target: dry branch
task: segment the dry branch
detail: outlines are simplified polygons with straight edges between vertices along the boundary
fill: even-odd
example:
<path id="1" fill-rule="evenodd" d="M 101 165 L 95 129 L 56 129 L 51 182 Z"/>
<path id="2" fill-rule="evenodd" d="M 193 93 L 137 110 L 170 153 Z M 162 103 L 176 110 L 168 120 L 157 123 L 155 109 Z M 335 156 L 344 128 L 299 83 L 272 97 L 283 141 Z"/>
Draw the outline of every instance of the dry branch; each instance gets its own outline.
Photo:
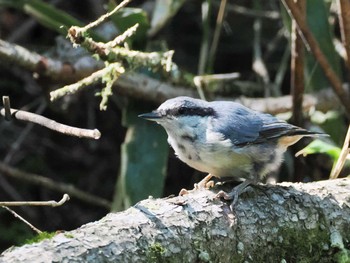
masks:
<path id="1" fill-rule="evenodd" d="M 22 217 L 14 211 L 11 209 L 5 206 L 2 206 L 2 208 L 6 209 L 8 211 L 16 218 L 17 218 L 28 226 L 34 231 L 38 234 L 40 234 L 43 232 L 37 228 Z"/>
<path id="2" fill-rule="evenodd" d="M 74 64 L 50 58 L 27 49 L 23 47 L 0 39 L 0 60 L 9 62 L 22 67 L 32 72 L 38 73 L 41 76 L 46 76 L 53 80 L 63 83 L 70 83 L 78 80 L 91 74 L 102 67 L 104 64 L 93 59 L 92 60 L 90 55 L 81 58 Z M 82 65 L 90 64 L 90 68 Z M 93 60 L 96 63 L 92 63 Z"/>
<path id="3" fill-rule="evenodd" d="M 304 45 L 303 41 L 301 37 L 297 31 L 297 25 L 295 20 L 292 20 L 291 41 L 292 39 L 291 48 L 291 93 L 293 100 L 293 106 L 292 113 L 293 111 L 292 119 L 294 124 L 298 126 L 303 126 L 303 113 L 302 108 L 304 89 L 305 85 L 304 78 Z M 305 17 L 306 11 L 306 2 L 300 0 L 294 3 L 299 9 L 302 16 Z"/>
<path id="4" fill-rule="evenodd" d="M 148 199 L 123 212 L 110 214 L 99 221 L 90 223 L 70 232 L 61 233 L 50 239 L 34 244 L 10 249 L 1 254 L 0 261 L 8 263 L 19 262 L 95 262 L 229 262 L 334 262 L 336 258 L 347 252 L 345 243 L 350 237 L 350 210 L 348 201 L 350 196 L 350 182 L 347 178 L 303 184 L 286 183 L 276 186 L 263 186 L 251 189 L 243 195 L 232 213 L 227 204 L 213 199 L 214 193 L 208 190 L 198 191 L 185 196 L 166 199 Z"/>
<path id="5" fill-rule="evenodd" d="M 53 200 L 49 201 L 31 201 L 13 202 L 15 201 L 9 202 L 0 202 L 0 206 L 8 211 L 12 214 L 17 218 L 27 225 L 34 231 L 39 234 L 43 232 L 42 231 L 35 227 L 30 223 L 14 211 L 11 209 L 7 207 L 10 206 L 50 206 L 55 207 L 63 205 L 65 202 L 69 200 L 69 196 L 68 194 L 64 194 L 61 200 L 57 202 Z"/>
<path id="6" fill-rule="evenodd" d="M 341 35 L 343 44 L 346 51 L 346 64 L 348 68 L 349 73 L 350 71 L 350 2 L 347 0 L 338 0 L 339 12 L 339 20 Z"/>
<path id="7" fill-rule="evenodd" d="M 344 142 L 341 152 L 336 163 L 333 167 L 330 175 L 330 179 L 334 179 L 338 178 L 339 175 L 345 164 L 346 160 L 348 157 L 350 153 L 350 124 L 348 128 L 348 129 Z"/>
<path id="8" fill-rule="evenodd" d="M 69 195 L 68 194 L 64 194 L 61 200 L 57 202 L 57 201 L 52 200 L 48 201 L 7 201 L 9 202 L 0 201 L 0 206 L 48 206 L 55 207 L 63 205 L 64 203 L 70 199 Z"/>
<path id="9" fill-rule="evenodd" d="M 59 123 L 55 121 L 34 113 L 16 109 L 10 109 L 11 117 L 14 119 L 25 121 L 37 124 L 58 132 L 68 135 L 72 136 L 76 136 L 80 138 L 86 138 L 99 139 L 101 135 L 97 129 L 92 130 L 90 129 L 86 129 L 78 128 Z M 8 115 L 5 108 L 0 108 L 0 115 L 5 117 Z"/>

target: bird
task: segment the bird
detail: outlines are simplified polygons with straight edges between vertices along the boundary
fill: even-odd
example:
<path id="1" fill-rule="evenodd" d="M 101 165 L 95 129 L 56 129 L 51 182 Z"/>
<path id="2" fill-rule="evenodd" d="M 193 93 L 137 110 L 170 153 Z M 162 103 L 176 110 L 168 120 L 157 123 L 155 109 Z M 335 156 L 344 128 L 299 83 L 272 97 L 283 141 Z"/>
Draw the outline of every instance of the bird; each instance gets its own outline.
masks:
<path id="1" fill-rule="evenodd" d="M 289 146 L 295 143 L 305 136 L 316 136 L 325 134 L 307 130 L 290 124 L 271 115 L 250 109 L 236 102 L 228 101 L 209 101 L 183 96 L 165 100 L 155 111 L 139 115 L 139 117 L 156 122 L 164 128 L 168 136 L 168 142 L 179 159 L 191 167 L 195 169 L 209 174 L 199 183 L 195 185 L 195 189 L 214 185 L 210 180 L 212 177 L 223 178 L 231 178 L 238 181 L 245 180 L 229 193 L 220 191 L 218 196 L 236 202 L 239 196 L 247 186 L 260 181 L 269 173 L 278 170 L 283 159 L 283 155 Z"/>

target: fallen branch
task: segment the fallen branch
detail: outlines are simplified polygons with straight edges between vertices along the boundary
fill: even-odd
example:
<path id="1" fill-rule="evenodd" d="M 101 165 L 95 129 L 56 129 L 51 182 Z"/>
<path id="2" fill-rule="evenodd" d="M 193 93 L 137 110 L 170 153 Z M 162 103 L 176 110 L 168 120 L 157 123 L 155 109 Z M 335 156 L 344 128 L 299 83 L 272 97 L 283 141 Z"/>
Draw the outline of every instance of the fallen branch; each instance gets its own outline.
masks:
<path id="1" fill-rule="evenodd" d="M 241 196 L 232 213 L 227 203 L 212 199 L 216 193 L 206 190 L 197 191 L 186 196 L 166 199 L 148 199 L 123 212 L 110 214 L 99 221 L 87 224 L 75 230 L 59 234 L 52 238 L 38 243 L 10 249 L 1 254 L 0 262 L 95 262 L 246 262 L 333 262 L 347 251 L 345 241 L 350 239 L 350 210 L 348 201 L 350 196 L 350 180 L 346 179 L 333 180 L 302 184 L 286 183 L 274 186 L 263 186 L 249 190 Z"/>

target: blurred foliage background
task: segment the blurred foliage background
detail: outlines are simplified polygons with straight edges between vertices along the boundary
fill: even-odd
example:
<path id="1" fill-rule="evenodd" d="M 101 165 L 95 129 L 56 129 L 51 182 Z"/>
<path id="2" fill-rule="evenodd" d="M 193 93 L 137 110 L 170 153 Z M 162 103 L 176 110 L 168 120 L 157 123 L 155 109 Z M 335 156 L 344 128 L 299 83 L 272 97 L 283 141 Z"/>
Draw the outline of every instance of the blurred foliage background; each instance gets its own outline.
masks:
<path id="1" fill-rule="evenodd" d="M 78 93 L 64 97 L 52 103 L 49 99 L 49 92 L 78 80 L 67 77 L 56 78 L 40 73 L 40 69 L 9 59 L 12 55 L 3 56 L 9 49 L 0 44 L 0 95 L 10 95 L 11 106 L 40 114 L 67 125 L 84 128 L 99 129 L 102 135 L 99 140 L 81 139 L 60 134 L 39 126 L 17 121 L 10 122 L 0 119 L 0 156 L 2 164 L 27 172 L 40 175 L 58 182 L 63 182 L 109 202 L 107 206 L 98 205 L 74 197 L 65 205 L 57 208 L 43 207 L 19 207 L 15 210 L 38 228 L 46 231 L 69 230 L 100 218 L 111 210 L 121 210 L 149 196 L 160 197 L 176 194 L 183 188 L 191 188 L 203 175 L 180 162 L 166 144 L 166 133 L 160 126 L 139 119 L 136 115 L 156 108 L 165 98 L 160 96 L 152 99 L 129 92 L 119 92 L 117 81 L 107 103 L 107 110 L 101 111 L 99 94 L 104 85 L 97 83 Z M 291 93 L 291 51 L 293 30 L 291 19 L 281 1 L 237 0 L 233 1 L 215 0 L 190 1 L 176 0 L 144 0 L 134 1 L 97 28 L 88 32 L 95 41 L 107 42 L 138 22 L 138 32 L 126 41 L 130 49 L 146 52 L 175 50 L 172 71 L 167 73 L 145 66 L 126 69 L 166 83 L 183 87 L 198 94 L 192 78 L 197 75 L 238 73 L 233 78 L 211 82 L 204 87 L 204 92 L 208 99 L 222 98 L 229 99 L 240 97 L 260 98 L 284 96 Z M 100 0 L 79 1 L 43 0 L 0 0 L 0 39 L 21 46 L 28 50 L 67 64 L 80 62 L 84 71 L 91 65 L 101 65 L 83 48 L 75 48 L 66 37 L 68 28 L 73 25 L 82 26 L 95 20 L 118 4 L 114 1 Z M 306 150 L 306 154 L 321 153 L 295 159 L 293 154 L 308 143 L 302 142 L 286 154 L 286 160 L 279 175 L 271 175 L 269 180 L 309 181 L 327 179 L 333 164 L 339 154 L 347 128 L 347 119 L 339 103 L 331 106 L 322 112 L 312 107 L 303 113 L 303 126 L 327 132 L 332 136 L 327 142 L 315 143 Z M 307 0 L 305 12 L 308 25 L 317 40 L 331 67 L 344 84 L 348 82 L 348 72 L 341 57 L 342 52 L 337 1 Z M 0 172 L 0 200 L 7 201 L 61 199 L 62 192 L 25 180 L 12 178 Z M 0 250 L 22 243 L 35 233 L 2 208 L 0 214 Z M 310 50 L 306 48 L 303 69 L 305 91 L 312 93 L 330 89 L 330 83 Z M 290 109 L 279 116 L 288 120 L 291 115 Z"/>

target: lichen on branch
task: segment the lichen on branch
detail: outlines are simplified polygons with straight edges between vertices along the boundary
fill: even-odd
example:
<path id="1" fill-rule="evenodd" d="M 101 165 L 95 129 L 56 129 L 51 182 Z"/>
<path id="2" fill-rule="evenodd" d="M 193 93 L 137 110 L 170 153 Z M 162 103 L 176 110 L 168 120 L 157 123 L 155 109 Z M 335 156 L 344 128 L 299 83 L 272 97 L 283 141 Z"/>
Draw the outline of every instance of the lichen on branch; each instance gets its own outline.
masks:
<path id="1" fill-rule="evenodd" d="M 65 86 L 50 93 L 50 97 L 51 101 L 55 100 L 68 94 L 75 93 L 90 85 L 100 81 L 106 85 L 97 95 L 102 97 L 100 105 L 100 110 L 106 110 L 109 96 L 113 95 L 112 87 L 122 74 L 136 70 L 140 68 L 146 68 L 154 72 L 168 73 L 178 68 L 172 62 L 174 51 L 160 52 L 145 52 L 134 50 L 130 50 L 126 45 L 125 47 L 119 46 L 136 33 L 139 24 L 136 24 L 109 42 L 97 42 L 90 36 L 88 31 L 105 21 L 109 17 L 128 3 L 130 1 L 124 1 L 115 8 L 115 9 L 101 17 L 95 21 L 83 27 L 73 26 L 68 30 L 68 37 L 74 46 L 80 46 L 84 48 L 99 59 L 105 61 L 105 67 L 93 73 L 89 76 L 73 84 Z"/>

